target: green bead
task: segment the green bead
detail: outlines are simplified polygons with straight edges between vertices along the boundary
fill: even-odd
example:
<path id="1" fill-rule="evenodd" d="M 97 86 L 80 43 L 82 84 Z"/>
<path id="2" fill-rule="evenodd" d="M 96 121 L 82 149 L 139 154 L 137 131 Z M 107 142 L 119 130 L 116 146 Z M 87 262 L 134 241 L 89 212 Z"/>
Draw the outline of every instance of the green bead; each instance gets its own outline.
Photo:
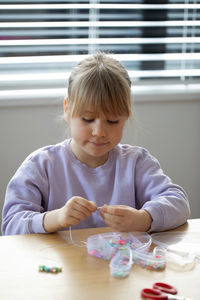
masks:
<path id="1" fill-rule="evenodd" d="M 40 265 L 39 267 L 39 271 L 42 272 L 44 272 L 45 268 L 45 266 L 44 265 Z"/>

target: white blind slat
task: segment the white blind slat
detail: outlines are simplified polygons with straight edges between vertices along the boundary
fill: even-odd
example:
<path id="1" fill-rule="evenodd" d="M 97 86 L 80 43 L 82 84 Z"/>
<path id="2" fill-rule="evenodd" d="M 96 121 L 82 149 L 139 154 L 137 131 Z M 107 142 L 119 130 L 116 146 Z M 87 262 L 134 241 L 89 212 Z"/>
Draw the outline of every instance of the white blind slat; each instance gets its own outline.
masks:
<path id="1" fill-rule="evenodd" d="M 53 9 L 51 10 L 60 9 L 93 9 L 91 8 L 98 9 L 115 9 L 119 10 L 124 9 L 131 9 L 138 10 L 142 9 L 149 10 L 166 10 L 171 9 L 175 10 L 180 9 L 198 9 L 200 8 L 200 4 L 146 4 L 133 4 L 119 3 L 113 4 L 95 3 L 95 2 L 101 2 L 99 1 L 90 1 L 94 3 L 82 4 L 79 3 L 75 4 L 67 3 L 69 4 L 28 4 L 0 5 L 0 9 L 5 10 L 30 10 Z M 122 2 L 124 1 L 119 1 Z"/>
<path id="2" fill-rule="evenodd" d="M 67 38 L 69 39 L 36 39 L 32 40 L 28 39 L 22 40 L 4 41 L 0 41 L 0 46 L 5 46 L 26 45 L 58 45 L 62 44 L 65 45 L 90 44 L 144 44 L 167 44 L 176 43 L 174 44 L 181 43 L 200 43 L 200 37 L 182 37 L 178 38 L 108 38 L 110 39 L 102 38 L 96 38 L 88 39 L 90 38 L 73 39 Z"/>
<path id="3" fill-rule="evenodd" d="M 87 57 L 87 55 L 72 55 L 64 56 L 66 55 L 61 55 L 59 56 L 40 56 L 18 57 L 9 57 L 1 58 L 0 56 L 0 64 L 19 64 L 23 63 L 24 64 L 47 63 L 62 62 L 60 63 L 69 62 L 73 62 L 75 63 Z M 118 60 L 123 61 L 145 61 L 166 60 L 199 60 L 199 53 L 193 53 L 191 56 L 191 53 L 170 53 L 166 54 L 119 54 L 114 55 L 110 54 L 110 56 Z"/>
<path id="4" fill-rule="evenodd" d="M 53 22 L 16 22 L 8 22 L 0 23 L 0 28 L 32 28 L 40 27 L 44 28 L 45 27 L 49 28 L 54 27 L 52 28 L 60 27 L 64 28 L 71 27 L 121 27 L 171 27 L 196 26 L 200 26 L 200 21 L 196 20 L 190 21 L 116 21 L 118 22 L 112 21 L 96 21 L 90 22 L 86 21 L 82 21 L 78 22 L 80 23 L 68 21 L 70 22 L 59 22 L 61 21 Z"/>

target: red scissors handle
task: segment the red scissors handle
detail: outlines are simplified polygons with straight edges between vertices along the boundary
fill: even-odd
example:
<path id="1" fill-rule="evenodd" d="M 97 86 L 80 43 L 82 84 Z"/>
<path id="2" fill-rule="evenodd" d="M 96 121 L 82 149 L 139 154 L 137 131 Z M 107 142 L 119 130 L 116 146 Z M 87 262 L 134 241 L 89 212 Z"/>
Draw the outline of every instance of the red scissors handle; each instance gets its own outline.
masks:
<path id="1" fill-rule="evenodd" d="M 177 294 L 177 289 L 174 287 L 168 284 L 160 282 L 156 282 L 153 286 L 153 288 L 165 293 L 173 294 L 173 295 Z"/>
<path id="2" fill-rule="evenodd" d="M 152 299 L 167 300 L 168 298 L 168 296 L 163 293 L 158 289 L 157 289 L 146 288 L 142 289 L 141 293 L 141 297 L 145 298 L 146 299 Z"/>

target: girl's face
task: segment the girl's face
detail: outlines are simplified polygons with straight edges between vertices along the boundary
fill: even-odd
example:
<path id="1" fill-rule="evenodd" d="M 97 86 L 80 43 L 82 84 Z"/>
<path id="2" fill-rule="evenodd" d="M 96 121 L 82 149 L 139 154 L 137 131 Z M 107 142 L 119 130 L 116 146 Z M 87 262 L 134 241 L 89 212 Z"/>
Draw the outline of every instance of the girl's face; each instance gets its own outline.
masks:
<path id="1" fill-rule="evenodd" d="M 71 132 L 72 137 L 71 146 L 72 151 L 77 158 L 82 162 L 88 166 L 93 168 L 98 166 L 104 164 L 108 158 L 108 154 L 110 150 L 116 146 L 120 141 L 122 137 L 123 131 L 127 118 L 126 116 L 121 116 L 115 117 L 111 115 L 106 116 L 100 112 L 97 116 L 90 108 L 82 112 L 81 116 L 75 117 L 71 117 L 68 115 L 66 119 L 70 126 Z"/>

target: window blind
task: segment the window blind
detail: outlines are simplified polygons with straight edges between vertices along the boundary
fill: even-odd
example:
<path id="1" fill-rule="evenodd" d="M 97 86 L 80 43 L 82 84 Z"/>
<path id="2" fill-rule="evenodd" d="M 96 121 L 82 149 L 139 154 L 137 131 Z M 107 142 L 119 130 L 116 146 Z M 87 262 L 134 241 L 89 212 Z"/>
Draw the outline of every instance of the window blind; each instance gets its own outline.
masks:
<path id="1" fill-rule="evenodd" d="M 43 97 L 53 98 L 62 96 L 67 84 L 67 79 L 72 68 L 82 59 L 98 50 L 106 52 L 123 63 L 127 69 L 132 80 L 135 85 L 145 82 L 151 83 L 157 80 L 165 82 L 170 79 L 186 83 L 193 81 L 199 83 L 200 75 L 200 1 L 175 1 L 171 0 L 155 1 L 122 1 L 116 0 L 64 1 L 40 0 L 23 1 L 8 0 L 0 2 L 0 99 L 6 99 L 23 98 L 27 100 L 34 98 Z"/>

